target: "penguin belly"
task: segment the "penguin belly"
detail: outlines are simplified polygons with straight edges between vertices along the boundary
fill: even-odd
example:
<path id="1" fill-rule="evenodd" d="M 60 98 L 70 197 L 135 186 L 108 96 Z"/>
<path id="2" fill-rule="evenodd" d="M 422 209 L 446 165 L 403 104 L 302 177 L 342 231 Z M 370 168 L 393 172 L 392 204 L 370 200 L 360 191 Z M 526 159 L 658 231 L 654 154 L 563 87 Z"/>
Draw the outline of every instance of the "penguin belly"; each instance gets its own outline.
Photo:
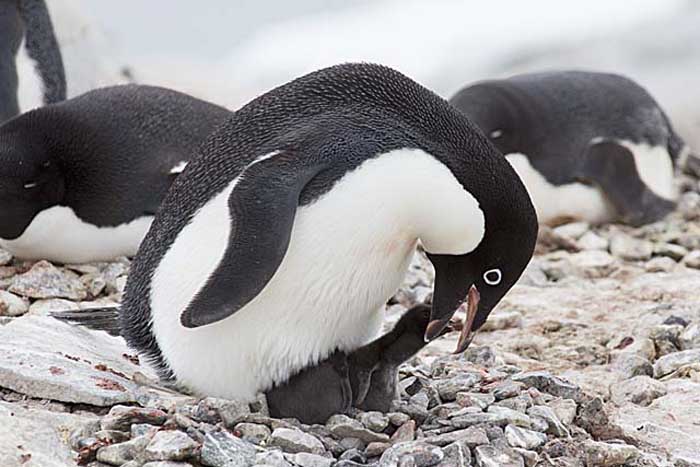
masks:
<path id="1" fill-rule="evenodd" d="M 33 260 L 44 259 L 61 263 L 76 263 L 109 260 L 121 256 L 134 256 L 152 221 L 152 216 L 145 216 L 114 227 L 100 227 L 81 220 L 70 207 L 54 206 L 38 213 L 20 237 L 12 240 L 0 239 L 0 246 L 19 258 Z"/>
<path id="2" fill-rule="evenodd" d="M 522 180 L 528 192 L 535 207 L 539 222 L 545 224 L 556 223 L 563 220 L 579 220 L 597 224 L 611 221 L 615 215 L 615 210 L 598 187 L 577 182 L 560 185 L 555 185 L 546 180 L 543 175 L 531 165 L 527 156 L 523 154 L 513 153 L 505 156 Z"/>

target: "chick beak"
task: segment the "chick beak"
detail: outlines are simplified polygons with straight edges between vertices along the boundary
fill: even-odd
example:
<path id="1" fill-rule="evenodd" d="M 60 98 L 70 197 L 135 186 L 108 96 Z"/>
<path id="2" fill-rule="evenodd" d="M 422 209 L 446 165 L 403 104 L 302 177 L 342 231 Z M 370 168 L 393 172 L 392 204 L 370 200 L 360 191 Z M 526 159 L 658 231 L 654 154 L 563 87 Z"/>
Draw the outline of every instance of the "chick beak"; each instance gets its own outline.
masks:
<path id="1" fill-rule="evenodd" d="M 472 285 L 469 290 L 467 297 L 466 310 L 466 317 L 459 336 L 457 347 L 454 353 L 457 354 L 464 352 L 470 344 L 475 334 L 472 330 L 472 328 L 477 312 L 480 295 L 477 288 L 473 285 Z"/>

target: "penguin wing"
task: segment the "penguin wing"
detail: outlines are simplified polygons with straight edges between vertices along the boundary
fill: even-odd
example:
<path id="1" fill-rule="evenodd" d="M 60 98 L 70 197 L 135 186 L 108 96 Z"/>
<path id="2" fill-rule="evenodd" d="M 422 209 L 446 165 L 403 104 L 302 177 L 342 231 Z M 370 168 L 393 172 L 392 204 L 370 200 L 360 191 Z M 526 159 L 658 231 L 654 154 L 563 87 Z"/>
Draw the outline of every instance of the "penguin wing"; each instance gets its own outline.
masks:
<path id="1" fill-rule="evenodd" d="M 275 273 L 287 251 L 300 195 L 306 184 L 326 166 L 288 151 L 278 151 L 257 159 L 247 166 L 238 177 L 228 200 L 231 224 L 228 246 L 218 266 L 181 315 L 182 326 L 192 328 L 214 323 L 235 313 L 260 293 Z"/>

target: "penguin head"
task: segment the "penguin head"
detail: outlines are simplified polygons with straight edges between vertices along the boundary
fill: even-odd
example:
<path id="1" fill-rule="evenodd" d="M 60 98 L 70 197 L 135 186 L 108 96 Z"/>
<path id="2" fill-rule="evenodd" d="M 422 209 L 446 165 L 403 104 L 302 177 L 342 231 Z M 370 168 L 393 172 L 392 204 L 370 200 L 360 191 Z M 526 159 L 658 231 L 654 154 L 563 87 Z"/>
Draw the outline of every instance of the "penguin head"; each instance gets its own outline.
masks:
<path id="1" fill-rule="evenodd" d="M 36 215 L 41 211 L 57 204 L 62 200 L 64 191 L 64 181 L 59 168 L 47 150 L 40 132 L 31 131 L 32 126 L 27 124 L 22 115 L 0 127 L 0 238 L 11 240 L 21 236 Z"/>

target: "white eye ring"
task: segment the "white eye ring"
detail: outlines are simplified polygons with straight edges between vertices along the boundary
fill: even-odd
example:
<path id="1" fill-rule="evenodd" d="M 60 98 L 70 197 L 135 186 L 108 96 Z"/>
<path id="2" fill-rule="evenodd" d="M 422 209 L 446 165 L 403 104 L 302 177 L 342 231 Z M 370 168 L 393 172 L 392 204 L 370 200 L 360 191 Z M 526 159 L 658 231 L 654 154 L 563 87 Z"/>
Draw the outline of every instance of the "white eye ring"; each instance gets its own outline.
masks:
<path id="1" fill-rule="evenodd" d="M 486 284 L 493 286 L 500 284 L 502 277 L 501 269 L 495 268 L 487 271 L 483 274 L 483 279 Z M 494 279 L 493 276 L 495 273 L 496 277 Z"/>

